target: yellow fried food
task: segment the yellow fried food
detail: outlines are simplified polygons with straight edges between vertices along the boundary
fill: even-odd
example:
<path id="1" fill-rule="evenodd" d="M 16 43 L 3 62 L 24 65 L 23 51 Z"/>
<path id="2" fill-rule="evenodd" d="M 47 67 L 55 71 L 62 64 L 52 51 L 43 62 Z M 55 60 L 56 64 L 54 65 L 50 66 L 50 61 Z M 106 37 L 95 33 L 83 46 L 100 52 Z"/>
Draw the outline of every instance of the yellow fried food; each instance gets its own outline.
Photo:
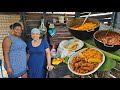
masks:
<path id="1" fill-rule="evenodd" d="M 102 62 L 102 59 L 95 58 L 91 58 L 86 61 L 90 62 L 94 62 L 98 63 Z"/>
<path id="2" fill-rule="evenodd" d="M 53 66 L 54 65 L 57 65 L 63 62 L 63 59 L 58 58 L 54 58 L 52 61 Z"/>
<path id="3" fill-rule="evenodd" d="M 74 71 L 78 73 L 83 73 L 81 74 L 87 73 L 92 71 L 102 62 L 103 58 L 103 57 L 102 53 L 95 49 L 91 48 L 86 48 L 84 49 L 80 52 L 79 52 L 77 56 L 73 57 L 73 58 L 70 63 L 71 66 L 73 70 Z"/>
<path id="4" fill-rule="evenodd" d="M 72 27 L 71 28 L 71 29 L 76 30 L 89 30 L 97 27 L 97 24 L 95 24 L 91 22 L 90 23 L 86 23 L 82 25 L 76 25 Z"/>
<path id="5" fill-rule="evenodd" d="M 97 50 L 90 48 L 86 49 L 81 53 L 86 57 L 87 60 L 91 58 L 96 58 L 102 60 L 103 59 L 103 55 Z"/>
<path id="6" fill-rule="evenodd" d="M 68 50 L 76 50 L 78 45 L 78 44 L 79 43 L 75 42 L 73 43 L 68 46 Z"/>

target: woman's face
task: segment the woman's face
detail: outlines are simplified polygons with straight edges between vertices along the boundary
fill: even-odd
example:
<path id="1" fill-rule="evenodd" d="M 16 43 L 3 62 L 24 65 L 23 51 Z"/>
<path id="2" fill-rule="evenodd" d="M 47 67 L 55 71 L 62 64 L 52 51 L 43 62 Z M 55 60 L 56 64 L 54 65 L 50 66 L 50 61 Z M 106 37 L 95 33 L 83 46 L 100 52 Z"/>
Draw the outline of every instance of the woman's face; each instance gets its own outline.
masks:
<path id="1" fill-rule="evenodd" d="M 22 28 L 20 26 L 16 26 L 13 30 L 14 35 L 17 36 L 21 36 L 22 32 Z"/>
<path id="2" fill-rule="evenodd" d="M 35 40 L 39 40 L 40 36 L 40 34 L 35 32 L 34 31 L 31 35 L 32 39 Z"/>

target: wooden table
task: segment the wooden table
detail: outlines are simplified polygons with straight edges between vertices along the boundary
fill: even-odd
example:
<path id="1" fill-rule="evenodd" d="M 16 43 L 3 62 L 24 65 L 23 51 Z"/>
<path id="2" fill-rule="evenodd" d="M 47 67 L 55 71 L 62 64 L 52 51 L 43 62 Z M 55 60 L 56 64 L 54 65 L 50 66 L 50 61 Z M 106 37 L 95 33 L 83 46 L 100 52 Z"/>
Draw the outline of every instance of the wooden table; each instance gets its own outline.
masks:
<path id="1" fill-rule="evenodd" d="M 67 64 L 63 63 L 58 64 L 60 65 L 53 65 L 55 66 L 55 70 L 54 68 L 53 70 L 48 72 L 48 74 L 47 78 L 61 78 L 68 75 L 71 75 L 72 73 L 68 68 Z"/>
<path id="2" fill-rule="evenodd" d="M 96 78 L 101 77 L 106 78 L 108 74 L 109 75 L 110 74 L 110 70 L 116 66 L 117 61 L 120 61 L 120 59 L 115 59 L 115 58 L 108 56 L 106 56 L 106 59 L 104 63 L 98 70 L 98 71 L 93 74 L 92 74 L 86 77 L 91 77 Z M 49 76 L 47 77 L 52 78 L 56 78 L 63 77 L 63 76 L 72 74 L 69 69 L 68 70 L 67 64 L 59 64 L 61 65 L 56 65 L 55 68 L 57 68 L 49 72 L 48 73 Z M 96 47 L 97 49 L 97 47 L 94 42 L 93 38 L 86 40 L 84 40 L 85 46 L 82 48 L 89 47 Z M 100 30 L 105 30 L 109 29 L 109 26 L 108 26 L 101 24 L 100 25 Z M 120 58 L 119 55 L 120 57 L 120 50 L 118 50 L 114 52 L 106 52 L 109 53 L 113 54 L 119 57 Z M 118 31 L 116 28 L 115 31 Z M 80 77 L 83 78 L 85 77 Z M 106 77 L 105 75 L 106 73 Z"/>

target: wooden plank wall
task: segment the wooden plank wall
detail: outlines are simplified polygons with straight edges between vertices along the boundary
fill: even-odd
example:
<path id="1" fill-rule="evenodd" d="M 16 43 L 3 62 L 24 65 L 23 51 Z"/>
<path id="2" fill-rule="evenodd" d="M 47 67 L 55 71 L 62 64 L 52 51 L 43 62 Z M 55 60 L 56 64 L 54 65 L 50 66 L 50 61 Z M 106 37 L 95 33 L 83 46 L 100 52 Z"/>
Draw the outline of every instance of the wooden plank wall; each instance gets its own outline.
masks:
<path id="1" fill-rule="evenodd" d="M 26 32 L 26 35 L 27 41 L 31 40 L 30 36 L 30 32 L 32 29 L 33 28 L 37 27 L 38 28 L 39 27 L 41 22 L 40 23 L 41 17 L 42 15 L 43 17 L 43 12 L 42 14 L 40 13 L 26 13 L 25 16 L 26 22 L 25 20 L 26 24 L 26 28 L 27 28 L 25 32 Z M 64 16 L 64 14 L 46 14 L 46 21 L 50 19 L 52 19 L 52 17 L 56 18 L 57 22 L 58 20 L 58 18 L 56 17 L 60 16 Z M 74 16 L 70 14 L 66 15 L 70 18 L 68 19 L 72 19 Z M 70 34 L 68 31 L 67 32 Z"/>
<path id="2" fill-rule="evenodd" d="M 30 36 L 30 32 L 32 28 L 37 27 L 37 29 L 40 25 L 41 15 L 42 17 L 43 13 L 35 13 L 31 12 L 33 13 L 28 12 L 30 13 L 25 13 L 26 27 L 25 34 L 26 32 L 25 36 L 26 34 L 27 41 L 31 40 Z M 108 25 L 110 23 L 112 14 L 108 12 L 92 12 L 92 14 L 90 14 L 94 16 L 89 16 L 93 18 L 95 18 L 99 20 L 103 23 L 104 22 L 108 22 Z M 59 38 L 59 41 L 57 42 L 58 44 L 61 40 L 66 39 L 68 39 L 67 36 L 70 37 L 70 34 L 68 30 L 66 29 L 65 31 L 67 32 L 65 33 L 62 32 L 65 30 L 61 31 L 59 29 L 57 33 L 57 37 L 54 38 Z M 52 17 L 56 18 L 57 22 L 58 20 L 58 16 L 64 16 L 64 14 L 60 14 L 55 12 L 53 14 L 51 13 L 52 14 L 48 13 L 46 15 L 46 20 L 48 20 L 52 18 Z M 67 14 L 68 20 L 74 19 L 75 17 L 75 15 L 73 14 Z M 80 16 L 85 17 L 83 16 L 88 15 L 88 12 L 81 12 Z M 94 15 L 94 14 L 98 14 L 98 16 L 95 16 Z M 56 42 L 53 42 L 51 41 L 54 41 L 55 40 L 53 40 L 50 41 L 53 43 L 50 44 L 54 43 Z M 99 15 L 101 14 L 107 14 L 105 15 Z M 62 35 L 62 37 L 60 33 L 63 33 Z M 54 39 L 53 37 L 52 39 Z M 72 38 L 72 35 L 71 36 Z"/>

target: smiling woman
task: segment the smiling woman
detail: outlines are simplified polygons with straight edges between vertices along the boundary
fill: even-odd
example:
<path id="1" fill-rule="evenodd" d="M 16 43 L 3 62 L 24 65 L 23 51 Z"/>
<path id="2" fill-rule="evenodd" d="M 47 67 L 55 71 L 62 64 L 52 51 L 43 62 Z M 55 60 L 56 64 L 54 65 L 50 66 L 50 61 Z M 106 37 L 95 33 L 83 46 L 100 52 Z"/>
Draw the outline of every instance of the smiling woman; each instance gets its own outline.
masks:
<path id="1" fill-rule="evenodd" d="M 47 41 L 47 40 L 40 38 L 41 35 L 39 29 L 35 28 L 34 27 L 31 31 L 31 33 L 32 41 L 28 42 L 27 44 L 28 60 L 28 78 L 46 78 L 46 73 L 48 69 L 50 71 L 55 67 L 51 65 L 51 59 L 49 45 Z"/>
<path id="2" fill-rule="evenodd" d="M 27 66 L 26 59 L 26 46 L 27 46 L 25 42 L 23 41 L 21 37 L 20 37 L 22 32 L 22 28 L 21 24 L 17 23 L 12 24 L 11 27 L 10 25 L 12 32 L 13 30 L 12 35 L 5 37 L 2 44 L 3 52 L 5 63 L 5 68 L 7 71 L 8 77 L 11 78 L 16 78 L 20 76 L 24 77 L 22 78 L 27 78 L 27 72 L 26 74 L 27 69 L 26 64 Z"/>

